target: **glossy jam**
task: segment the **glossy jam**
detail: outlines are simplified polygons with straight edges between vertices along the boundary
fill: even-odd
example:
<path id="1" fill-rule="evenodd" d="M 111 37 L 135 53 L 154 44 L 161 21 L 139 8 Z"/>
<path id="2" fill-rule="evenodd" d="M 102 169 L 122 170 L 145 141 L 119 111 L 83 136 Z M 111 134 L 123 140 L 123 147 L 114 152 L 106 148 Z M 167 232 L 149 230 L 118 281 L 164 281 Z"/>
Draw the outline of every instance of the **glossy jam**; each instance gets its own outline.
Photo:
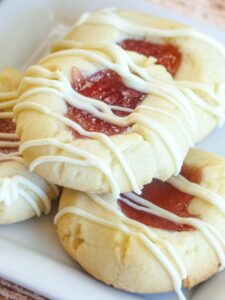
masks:
<path id="1" fill-rule="evenodd" d="M 145 186 L 142 193 L 141 197 L 155 204 L 160 207 L 177 215 L 181 217 L 189 217 L 193 216 L 188 212 L 188 207 L 193 198 L 192 196 L 185 193 L 181 192 L 167 183 L 164 183 L 160 181 L 155 179 L 152 183 Z M 155 216 L 151 214 L 137 210 L 119 200 L 119 204 L 124 214 L 130 218 L 152 227 L 168 230 L 175 231 L 185 231 L 194 229 L 191 226 L 179 224 L 172 222 L 160 217 Z M 191 182 L 200 183 L 201 179 L 201 170 L 197 168 L 190 167 L 184 166 L 182 169 L 181 174 L 185 177 Z"/>
<path id="2" fill-rule="evenodd" d="M 173 77 L 176 73 L 181 63 L 182 57 L 181 53 L 179 52 L 178 48 L 171 44 L 155 44 L 148 41 L 142 40 L 128 39 L 121 42 L 120 45 L 123 49 L 130 51 L 134 51 L 140 54 L 142 54 L 148 57 L 151 56 L 155 57 L 157 59 L 157 63 L 164 66 Z"/>
<path id="3" fill-rule="evenodd" d="M 15 133 L 16 128 L 15 123 L 11 120 L 13 119 L 0 119 L 0 133 Z M 5 154 L 18 151 L 18 148 L 10 148 L 4 147 L 6 148 L 0 148 L 0 152 Z M 8 141 L 5 139 L 1 141 Z"/>
<path id="4" fill-rule="evenodd" d="M 81 94 L 88 97 L 97 99 L 111 105 L 134 109 L 142 102 L 146 95 L 133 89 L 126 87 L 122 80 L 120 76 L 113 71 L 108 69 L 100 71 L 86 78 L 85 78 L 74 69 L 72 74 L 73 82 L 72 81 L 73 88 Z M 124 133 L 127 129 L 127 127 L 122 127 L 111 124 L 105 121 L 95 117 L 91 114 L 68 105 L 68 111 L 67 116 L 74 121 L 82 126 L 86 130 L 90 132 L 99 132 L 104 133 L 109 136 L 117 134 Z M 118 111 L 114 110 L 114 113 L 119 116 L 125 116 L 129 114 L 126 112 Z M 81 137 L 76 131 L 72 130 L 73 134 L 77 137 Z"/>

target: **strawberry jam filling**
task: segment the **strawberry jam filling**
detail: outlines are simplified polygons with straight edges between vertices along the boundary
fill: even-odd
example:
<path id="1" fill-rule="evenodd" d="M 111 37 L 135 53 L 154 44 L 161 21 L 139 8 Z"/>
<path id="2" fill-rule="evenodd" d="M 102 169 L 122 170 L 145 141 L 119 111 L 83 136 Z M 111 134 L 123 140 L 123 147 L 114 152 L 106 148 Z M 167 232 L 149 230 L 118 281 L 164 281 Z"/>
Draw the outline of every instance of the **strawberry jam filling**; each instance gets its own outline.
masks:
<path id="1" fill-rule="evenodd" d="M 142 102 L 146 95 L 128 87 L 124 84 L 121 78 L 118 74 L 111 70 L 107 69 L 99 71 L 86 78 L 81 75 L 76 69 L 72 69 L 72 76 L 73 80 L 72 85 L 75 90 L 81 94 L 88 97 L 97 99 L 102 101 L 108 104 L 108 105 L 117 106 L 125 108 L 134 109 Z M 67 117 L 74 121 L 83 127 L 86 131 L 93 132 L 98 132 L 103 133 L 109 136 L 124 133 L 128 127 L 122 127 L 109 123 L 106 121 L 102 120 L 83 110 L 78 109 L 68 104 L 68 108 Z M 130 113 L 123 111 L 117 110 L 113 110 L 114 114 L 118 116 L 126 116 Z M 73 135 L 80 138 L 79 133 L 72 129 Z"/>
<path id="2" fill-rule="evenodd" d="M 154 179 L 152 182 L 144 187 L 141 197 L 146 200 L 178 216 L 183 217 L 194 217 L 188 211 L 188 207 L 194 196 L 181 192 L 168 183 L 164 182 Z M 148 226 L 166 230 L 175 231 L 184 231 L 193 230 L 193 227 L 188 225 L 175 223 L 166 219 L 153 215 L 149 213 L 138 210 L 123 202 L 120 200 L 118 200 L 121 209 L 126 216 L 130 218 L 140 222 Z M 197 168 L 184 166 L 182 169 L 181 174 L 185 177 L 190 181 L 196 183 L 201 183 L 201 170 Z"/>
<path id="3" fill-rule="evenodd" d="M 84 77 L 78 72 L 76 68 L 72 68 L 72 85 L 75 90 L 81 94 L 90 98 L 94 98 L 113 106 L 118 106 L 120 107 L 134 109 L 142 102 L 146 95 L 126 86 L 119 75 L 113 71 L 108 69 L 102 70 L 95 73 L 88 77 Z M 148 57 L 152 56 L 157 59 L 157 63 L 163 65 L 174 77 L 181 63 L 182 56 L 177 47 L 170 44 L 154 44 L 148 41 L 140 40 L 128 39 L 121 42 L 120 46 L 126 50 L 135 51 Z M 68 104 L 68 108 L 67 117 L 80 125 L 84 130 L 91 132 L 98 132 L 103 133 L 109 136 L 117 134 L 121 134 L 127 131 L 128 127 L 123 127 L 112 124 L 98 118 L 88 112 L 74 107 Z M 114 114 L 121 117 L 126 116 L 130 113 L 118 110 L 113 110 Z M 71 129 L 74 136 L 78 138 L 85 138 L 73 129 Z"/>
<path id="4" fill-rule="evenodd" d="M 181 63 L 182 55 L 179 51 L 178 48 L 171 44 L 157 44 L 149 42 L 144 40 L 126 39 L 120 43 L 120 46 L 124 49 L 129 51 L 133 51 L 143 55 L 148 56 L 146 57 L 152 56 L 156 58 L 158 64 L 163 65 L 172 76 L 176 76 L 175 75 Z"/>
<path id="5" fill-rule="evenodd" d="M 9 119 L 0 119 L 0 133 L 15 133 L 16 128 L 15 123 L 11 120 L 13 119 L 7 118 Z M 18 147 L 13 148 L 9 147 L 0 148 L 0 153 L 8 154 L 9 153 L 16 152 L 18 151 Z M 12 141 L 12 140 L 5 139 L 1 141 L 3 142 Z M 15 141 L 14 139 L 13 141 Z"/>

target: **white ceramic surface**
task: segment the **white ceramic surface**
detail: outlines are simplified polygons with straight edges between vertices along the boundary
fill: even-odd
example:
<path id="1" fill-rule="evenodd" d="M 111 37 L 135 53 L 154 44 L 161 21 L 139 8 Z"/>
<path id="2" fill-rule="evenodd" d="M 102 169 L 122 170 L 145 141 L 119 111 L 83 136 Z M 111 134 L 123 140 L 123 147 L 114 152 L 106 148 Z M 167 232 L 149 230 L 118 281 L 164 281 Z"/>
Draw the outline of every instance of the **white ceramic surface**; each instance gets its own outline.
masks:
<path id="1" fill-rule="evenodd" d="M 98 282 L 82 271 L 80 267 L 69 258 L 62 249 L 59 243 L 53 222 L 53 217 L 56 211 L 57 202 L 51 215 L 38 218 L 14 225 L 0 227 L 0 276 L 20 284 L 52 299 L 67 300 L 84 300 L 88 299 L 109 300 L 113 299 L 128 300 L 136 299 L 163 300 L 175 300 L 176 296 L 172 293 L 161 295 L 142 295 L 125 293 L 104 285 Z M 21 68 L 29 61 L 37 59 L 37 55 L 45 52 L 48 45 L 46 38 L 50 36 L 51 40 L 57 37 L 56 28 L 64 31 L 66 26 L 71 23 L 84 11 L 115 6 L 143 11 L 169 18 L 175 19 L 196 26 L 203 31 L 225 42 L 225 33 L 214 28 L 190 19 L 180 16 L 175 13 L 163 10 L 158 7 L 139 0 L 98 0 L 92 1 L 84 0 L 80 1 L 76 0 L 3 0 L 0 4 L 0 68 L 8 65 Z M 190 291 L 185 291 L 188 300 L 225 300 L 225 270 L 205 283 Z M 215 130 L 199 147 L 203 148 L 225 156 L 225 128 Z"/>

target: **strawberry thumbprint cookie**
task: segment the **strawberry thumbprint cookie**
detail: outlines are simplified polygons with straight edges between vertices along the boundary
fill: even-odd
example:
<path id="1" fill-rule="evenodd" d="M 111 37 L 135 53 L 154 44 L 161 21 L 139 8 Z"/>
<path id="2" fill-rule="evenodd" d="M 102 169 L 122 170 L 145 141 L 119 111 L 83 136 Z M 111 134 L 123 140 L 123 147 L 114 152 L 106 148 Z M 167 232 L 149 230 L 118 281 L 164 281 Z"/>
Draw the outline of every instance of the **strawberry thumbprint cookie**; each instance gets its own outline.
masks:
<path id="1" fill-rule="evenodd" d="M 171 75 L 163 66 L 156 64 L 154 58 L 127 51 L 116 44 L 95 43 L 96 45 L 86 45 L 73 49 L 60 50 L 41 59 L 38 64 L 30 67 L 27 71 L 18 91 L 18 102 L 14 110 L 14 114 L 17 126 L 17 133 L 21 140 L 20 150 L 26 162 L 30 165 L 30 169 L 35 171 L 46 179 L 56 184 L 82 191 L 99 193 L 110 192 L 117 196 L 122 192 L 134 191 L 139 194 L 144 184 L 148 183 L 154 178 L 165 180 L 174 175 L 178 174 L 188 150 L 194 143 L 197 123 L 192 107 L 183 93 L 177 88 Z"/>
<path id="2" fill-rule="evenodd" d="M 175 290 L 181 300 L 185 298 L 181 291 L 182 283 L 187 289 L 207 279 L 225 266 L 225 162 L 224 158 L 196 149 L 191 149 L 178 176 L 172 177 L 166 182 L 154 179 L 151 183 L 146 185 L 139 196 L 133 192 L 121 194 L 116 201 L 111 194 L 98 195 L 91 193 L 84 193 L 65 188 L 60 199 L 59 211 L 55 219 L 60 240 L 65 249 L 86 271 L 99 280 L 107 284 L 127 291 L 143 293 L 159 293 Z"/>
<path id="3" fill-rule="evenodd" d="M 99 43 L 116 44 L 133 54 L 138 53 L 146 57 L 154 57 L 156 63 L 164 66 L 174 79 L 177 87 L 187 98 L 188 102 L 193 108 L 197 124 L 195 139 L 195 143 L 208 135 L 217 125 L 223 124 L 225 115 L 225 48 L 219 42 L 195 29 L 183 24 L 138 12 L 126 11 L 118 9 L 107 9 L 82 15 L 70 32 L 65 36 L 64 40 L 60 41 L 53 46 L 53 51 L 57 51 L 61 49 L 68 49 L 77 48 L 80 43 L 88 43 L 94 45 Z"/>
<path id="4" fill-rule="evenodd" d="M 12 110 L 16 102 L 17 95 L 16 91 L 22 77 L 21 73 L 11 68 L 5 68 L 0 74 L 0 224 L 6 224 L 18 222 L 32 217 L 36 215 L 40 216 L 42 212 L 47 213 L 49 212 L 51 205 L 51 200 L 58 195 L 58 190 L 53 184 L 49 184 L 37 174 L 30 172 L 23 159 L 19 154 L 18 150 L 20 142 L 19 139 L 15 133 L 15 124 L 12 119 L 13 115 Z"/>

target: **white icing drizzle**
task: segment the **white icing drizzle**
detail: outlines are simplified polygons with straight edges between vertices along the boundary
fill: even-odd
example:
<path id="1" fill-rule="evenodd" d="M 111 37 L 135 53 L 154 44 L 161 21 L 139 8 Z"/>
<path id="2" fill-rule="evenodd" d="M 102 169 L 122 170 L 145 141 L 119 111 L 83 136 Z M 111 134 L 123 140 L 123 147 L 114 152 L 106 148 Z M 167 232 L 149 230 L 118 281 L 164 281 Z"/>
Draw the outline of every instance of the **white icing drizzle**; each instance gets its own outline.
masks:
<path id="1" fill-rule="evenodd" d="M 176 176 L 178 177 L 171 177 L 167 182 L 171 185 L 177 189 L 182 191 L 186 193 L 197 197 L 209 203 L 217 208 L 225 215 L 225 202 L 223 198 L 218 194 L 198 184 L 189 181 L 184 177 L 180 175 Z"/>
<path id="2" fill-rule="evenodd" d="M 0 92 L 0 101 L 2 101 L 3 99 L 4 102 L 9 99 L 12 100 L 10 99 L 14 99 L 18 96 L 17 92 Z M 7 101 L 6 103 L 8 103 Z"/>
<path id="3" fill-rule="evenodd" d="M 158 113 L 166 116 L 171 119 L 175 122 L 177 123 L 177 124 L 181 129 L 183 133 L 183 134 L 189 142 L 190 145 L 193 145 L 190 147 L 193 147 L 194 146 L 193 141 L 190 136 L 185 129 L 182 123 L 178 118 L 174 117 L 174 115 L 165 111 L 161 109 L 156 108 L 141 104 L 141 105 L 138 106 L 138 110 L 142 109 L 147 110 L 151 112 L 158 112 Z"/>
<path id="4" fill-rule="evenodd" d="M 221 100 L 221 102 L 219 105 L 218 103 L 214 104 L 210 104 L 202 100 L 193 90 L 186 88 L 182 88 L 183 93 L 195 104 L 200 107 L 208 113 L 208 114 L 212 114 L 217 119 L 218 125 L 220 128 L 224 123 L 225 117 L 224 108 L 224 104 Z"/>
<path id="5" fill-rule="evenodd" d="M 34 211 L 37 216 L 41 215 L 42 210 L 38 201 L 43 202 L 44 213 L 49 213 L 51 205 L 51 200 L 44 190 L 51 189 L 52 193 L 55 197 L 59 194 L 58 188 L 54 185 L 48 183 L 41 178 L 37 175 L 35 175 L 34 179 L 19 175 L 14 176 L 9 178 L 6 177 L 0 178 L 0 201 L 7 207 L 11 206 L 21 198 L 25 200 L 30 204 Z M 0 109 L 5 111 L 0 111 L 0 119 L 13 119 L 13 114 L 11 111 L 17 102 L 16 97 L 18 97 L 18 92 L 0 92 Z M 0 133 L 0 148 L 18 148 L 20 144 L 19 140 L 15 133 Z M 25 165 L 25 163 L 19 152 L 17 150 L 7 153 L 0 153 L 0 162 L 11 161 L 16 161 L 21 164 Z"/>
<path id="6" fill-rule="evenodd" d="M 49 198 L 46 192 L 31 180 L 26 178 L 23 176 L 15 176 L 14 179 L 17 183 L 22 185 L 26 187 L 30 187 L 28 188 L 39 197 L 43 203 L 45 208 L 44 211 L 45 214 L 48 214 L 50 211 L 51 207 L 51 203 L 49 200 Z M 47 184 L 44 185 L 47 186 Z"/>
<path id="7" fill-rule="evenodd" d="M 148 118 L 144 118 L 140 115 L 136 115 L 135 119 L 137 123 L 145 126 L 150 129 L 157 134 L 167 147 L 170 153 L 174 154 L 172 157 L 174 161 L 175 166 L 177 166 L 177 167 L 174 173 L 175 173 L 176 176 L 179 172 L 180 170 L 180 164 L 179 162 L 183 159 L 178 145 L 177 144 L 171 133 L 167 128 L 163 126 L 158 122 L 152 119 Z"/>
<path id="8" fill-rule="evenodd" d="M 67 101 L 72 106 L 90 113 L 96 117 L 119 126 L 129 126 L 133 124 L 138 124 L 143 125 L 156 133 L 165 145 L 169 152 L 174 163 L 174 174 L 178 174 L 182 164 L 183 156 L 177 142 L 169 132 L 167 128 L 152 118 L 145 117 L 138 107 L 134 110 L 122 108 L 131 114 L 126 117 L 120 117 L 115 115 L 112 110 L 122 110 L 117 106 L 111 106 L 99 100 L 86 97 L 80 94 L 73 89 L 70 82 L 61 71 L 50 71 L 39 65 L 28 68 L 27 75 L 23 80 L 23 84 L 27 84 L 33 87 L 22 92 L 14 112 L 17 113 L 22 110 L 29 109 L 35 110 L 51 116 L 66 125 L 74 129 L 79 133 L 84 136 L 97 139 L 104 143 L 108 148 L 113 153 L 123 169 L 130 183 L 131 187 L 136 193 L 140 193 L 135 177 L 124 157 L 117 146 L 112 142 L 111 138 L 103 134 L 85 131 L 78 124 L 66 117 L 59 114 L 54 113 L 43 104 L 37 104 L 30 101 L 26 101 L 27 97 L 40 93 L 48 93 L 59 96 Z M 127 86 L 145 93 L 155 94 L 157 96 L 162 97 L 168 102 L 175 106 L 184 116 L 186 120 L 188 129 L 181 125 L 181 131 L 185 132 L 189 146 L 193 145 L 194 133 L 196 129 L 196 121 L 192 109 L 184 95 L 172 84 L 163 83 L 150 77 L 144 69 L 136 65 L 131 59 L 128 53 L 116 45 L 105 43 L 100 43 L 97 48 L 104 51 L 113 59 L 112 61 L 99 54 L 92 51 L 93 45 L 90 50 L 86 49 L 78 49 L 66 50 L 51 54 L 42 59 L 40 63 L 45 63 L 54 58 L 70 56 L 81 56 L 95 61 L 105 68 L 109 68 L 119 74 Z M 180 124 L 181 121 L 162 109 L 161 113 L 166 117 Z M 33 166 L 47 161 L 48 157 L 52 160 L 49 156 L 43 156 L 40 158 L 36 159 Z M 37 140 L 33 140 L 32 145 L 25 143 L 26 147 L 34 147 Z M 119 194 L 118 183 L 116 188 L 114 187 L 113 193 Z M 108 171 L 112 174 L 107 174 L 107 178 L 113 178 L 112 171 Z M 90 165 L 96 164 L 89 160 Z M 141 77 L 135 74 L 141 74 Z M 24 146 L 21 151 L 24 151 Z M 113 183 L 110 183 L 111 188 Z"/>
<path id="9" fill-rule="evenodd" d="M 165 240 L 158 238 L 156 233 L 151 230 L 151 228 L 134 220 L 130 219 L 123 214 L 114 203 L 107 202 L 107 195 L 100 196 L 88 193 L 88 196 L 98 205 L 118 217 L 118 221 L 109 221 L 105 219 L 94 216 L 94 215 L 73 207 L 66 207 L 59 211 L 55 218 L 55 224 L 64 214 L 74 214 L 95 223 L 112 228 L 115 228 L 129 235 L 137 235 L 143 243 L 142 235 L 151 242 L 155 243 L 156 247 L 152 248 L 149 243 L 145 245 L 150 252 L 155 255 L 155 256 L 170 275 L 174 285 L 174 289 L 177 293 L 180 300 L 185 298 L 181 290 L 182 280 L 187 277 L 184 264 L 172 244 Z M 209 223 L 200 219 L 192 217 L 184 218 L 176 215 L 152 203 L 133 193 L 126 193 L 119 199 L 137 210 L 146 212 L 179 224 L 184 224 L 192 226 L 200 232 L 215 252 L 220 262 L 219 272 L 225 267 L 225 239 L 215 227 Z M 182 192 L 187 193 L 211 204 L 224 214 L 224 199 L 216 193 L 200 185 L 189 181 L 180 175 L 172 178 L 167 182 Z M 167 255 L 161 251 L 162 247 L 167 250 Z M 179 273 L 176 270 L 178 267 Z"/>

